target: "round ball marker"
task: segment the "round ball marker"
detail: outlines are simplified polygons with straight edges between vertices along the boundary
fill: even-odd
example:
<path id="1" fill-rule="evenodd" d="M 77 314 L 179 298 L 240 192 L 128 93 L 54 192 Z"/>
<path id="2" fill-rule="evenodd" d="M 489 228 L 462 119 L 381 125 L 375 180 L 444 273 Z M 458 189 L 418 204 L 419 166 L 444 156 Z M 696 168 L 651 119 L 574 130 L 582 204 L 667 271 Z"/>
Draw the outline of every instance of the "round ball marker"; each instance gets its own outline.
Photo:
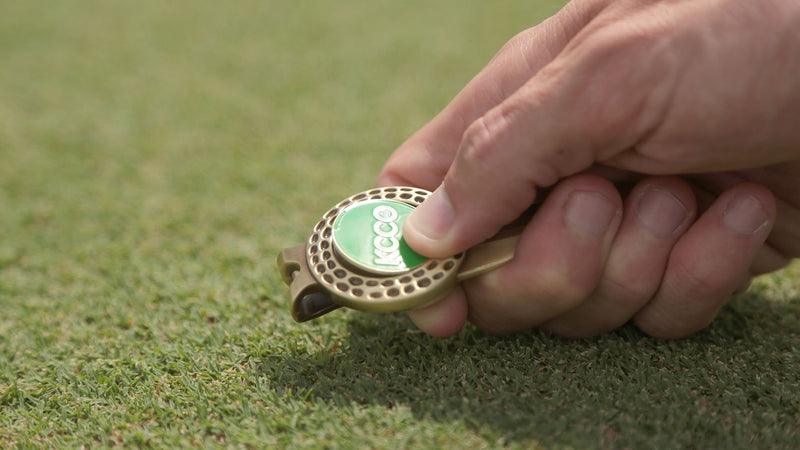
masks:
<path id="1" fill-rule="evenodd" d="M 409 204 L 394 200 L 369 200 L 352 204 L 341 210 L 333 224 L 332 239 L 337 255 L 354 267 L 368 273 L 392 275 L 401 274 L 424 263 L 428 259 L 413 251 L 402 238 L 402 228 L 404 220 L 414 208 Z"/>
<path id="2" fill-rule="evenodd" d="M 495 268 L 512 258 L 516 237 L 489 241 L 469 250 L 470 258 L 466 258 L 463 252 L 448 258 L 429 259 L 414 252 L 403 239 L 403 223 L 410 212 L 430 196 L 430 191 L 409 187 L 385 187 L 359 193 L 345 199 L 326 212 L 314 228 L 305 244 L 284 249 L 278 257 L 278 265 L 285 283 L 290 286 L 292 316 L 299 322 L 313 319 L 343 306 L 363 311 L 380 312 L 400 311 L 423 307 L 440 299 L 452 290 L 458 282 Z"/>

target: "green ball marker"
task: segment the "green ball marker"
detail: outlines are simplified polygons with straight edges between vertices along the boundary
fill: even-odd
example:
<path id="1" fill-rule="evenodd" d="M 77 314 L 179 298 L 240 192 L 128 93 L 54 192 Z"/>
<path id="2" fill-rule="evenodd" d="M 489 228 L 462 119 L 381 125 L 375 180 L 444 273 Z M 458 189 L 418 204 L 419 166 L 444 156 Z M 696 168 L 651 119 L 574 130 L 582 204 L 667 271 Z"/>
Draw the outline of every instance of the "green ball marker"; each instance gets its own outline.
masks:
<path id="1" fill-rule="evenodd" d="M 341 307 L 373 312 L 387 312 L 408 310 L 426 306 L 446 296 L 460 282 L 499 267 L 513 257 L 517 236 L 491 240 L 469 250 L 468 255 L 461 253 L 447 258 L 429 259 L 414 252 L 403 239 L 403 223 L 410 212 L 429 197 L 431 193 L 414 187 L 390 186 L 357 193 L 336 204 L 317 222 L 305 244 L 283 249 L 278 258 L 278 265 L 284 282 L 289 286 L 292 317 L 299 322 L 314 319 Z"/>
<path id="2" fill-rule="evenodd" d="M 339 256 L 354 267 L 370 273 L 392 275 L 405 273 L 428 260 L 412 250 L 402 237 L 402 226 L 407 216 L 413 209 L 412 205 L 392 200 L 371 200 L 351 205 L 340 212 L 333 225 L 333 244 Z"/>

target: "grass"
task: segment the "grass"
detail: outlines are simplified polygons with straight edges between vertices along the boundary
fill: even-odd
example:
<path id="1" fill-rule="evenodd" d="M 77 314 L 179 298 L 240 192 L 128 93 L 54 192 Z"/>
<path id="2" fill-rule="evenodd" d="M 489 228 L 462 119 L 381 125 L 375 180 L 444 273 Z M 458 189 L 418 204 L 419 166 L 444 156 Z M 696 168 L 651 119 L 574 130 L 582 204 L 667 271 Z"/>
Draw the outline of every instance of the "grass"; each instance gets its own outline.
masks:
<path id="1" fill-rule="evenodd" d="M 340 311 L 310 324 L 293 324 L 274 263 L 279 249 L 302 241 L 319 214 L 341 198 L 371 186 L 382 163 L 396 145 L 439 110 L 511 35 L 559 9 L 558 2 L 524 1 L 288 2 L 34 1 L 0 0 L 0 347 L 0 447 L 188 446 L 229 447 L 712 447 L 719 448 L 792 447 L 800 440 L 800 265 L 758 280 L 751 291 L 735 298 L 708 330 L 676 343 L 653 340 L 628 327 L 592 341 L 567 341 L 534 331 L 507 337 L 488 337 L 470 327 L 451 339 L 437 340 L 418 333 L 403 315 L 376 315 Z"/>

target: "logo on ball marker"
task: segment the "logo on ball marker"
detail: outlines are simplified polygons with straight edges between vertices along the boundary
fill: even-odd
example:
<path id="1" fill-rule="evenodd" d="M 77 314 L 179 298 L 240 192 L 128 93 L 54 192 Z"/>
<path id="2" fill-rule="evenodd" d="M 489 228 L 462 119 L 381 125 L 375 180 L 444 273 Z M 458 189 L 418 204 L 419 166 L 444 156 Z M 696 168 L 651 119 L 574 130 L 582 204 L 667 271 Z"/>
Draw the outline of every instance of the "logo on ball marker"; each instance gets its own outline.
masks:
<path id="1" fill-rule="evenodd" d="M 413 210 L 412 206 L 402 202 L 391 200 L 372 200 L 353 204 L 340 212 L 333 224 L 333 240 L 339 255 L 358 268 L 369 272 L 385 274 L 394 274 L 403 273 L 427 260 L 409 248 L 402 237 L 402 224 L 408 214 Z"/>
<path id="2" fill-rule="evenodd" d="M 380 205 L 374 208 L 372 213 L 376 221 L 373 225 L 373 230 L 376 235 L 373 240 L 374 252 L 375 256 L 374 263 L 383 266 L 391 266 L 396 268 L 401 266 L 405 267 L 399 251 L 401 234 L 400 233 L 400 228 L 395 222 L 399 216 L 398 212 L 390 206 L 386 205 Z"/>

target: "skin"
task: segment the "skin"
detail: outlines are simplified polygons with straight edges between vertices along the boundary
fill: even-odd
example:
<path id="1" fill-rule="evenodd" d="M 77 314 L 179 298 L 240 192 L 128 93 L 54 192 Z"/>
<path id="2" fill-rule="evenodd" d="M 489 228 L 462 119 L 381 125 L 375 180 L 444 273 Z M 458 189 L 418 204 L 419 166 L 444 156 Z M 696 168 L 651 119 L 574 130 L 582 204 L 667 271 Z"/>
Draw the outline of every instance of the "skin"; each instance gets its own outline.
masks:
<path id="1" fill-rule="evenodd" d="M 507 333 L 539 326 L 562 336 L 587 337 L 610 331 L 631 320 L 644 332 L 659 338 L 680 338 L 706 327 L 733 293 L 746 289 L 752 276 L 780 269 L 800 254 L 800 72 L 800 5 L 796 0 L 741 1 L 737 0 L 575 0 L 550 19 L 513 37 L 446 108 L 395 151 L 379 176 L 378 185 L 413 185 L 436 191 L 406 219 L 403 235 L 412 248 L 429 257 L 445 257 L 486 240 L 528 208 L 545 187 L 552 189 L 523 233 L 514 260 L 494 272 L 466 282 L 437 304 L 409 313 L 419 328 L 438 337 L 455 333 L 469 320 L 489 333 Z"/>

